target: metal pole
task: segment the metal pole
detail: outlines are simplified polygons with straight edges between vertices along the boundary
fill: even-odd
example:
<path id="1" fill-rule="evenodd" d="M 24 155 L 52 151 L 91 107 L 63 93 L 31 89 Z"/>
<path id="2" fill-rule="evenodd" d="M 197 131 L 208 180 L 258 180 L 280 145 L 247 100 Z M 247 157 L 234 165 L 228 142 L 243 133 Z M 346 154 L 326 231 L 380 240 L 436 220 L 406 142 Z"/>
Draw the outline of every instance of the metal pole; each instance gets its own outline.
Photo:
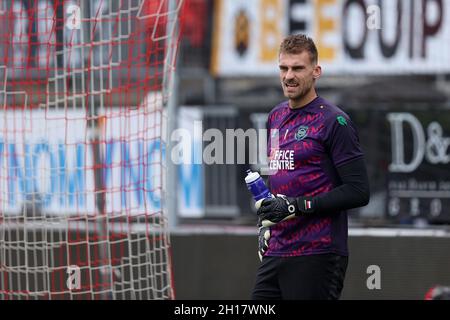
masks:
<path id="1" fill-rule="evenodd" d="M 173 143 L 170 138 L 172 132 L 176 129 L 177 125 L 176 121 L 178 105 L 178 79 L 176 53 L 179 29 L 177 23 L 179 10 L 183 0 L 169 0 L 168 7 L 169 12 L 166 30 L 166 56 L 164 64 L 163 96 L 168 98 L 165 106 L 167 114 L 167 130 L 166 137 L 167 141 L 166 156 L 166 187 L 163 191 L 164 196 L 163 204 L 167 210 L 168 225 L 170 230 L 178 225 L 178 211 L 176 198 L 177 188 L 177 167 L 173 162 L 171 158 Z"/>
<path id="2" fill-rule="evenodd" d="M 85 33 L 85 37 L 89 50 L 89 56 L 87 59 L 89 72 L 85 75 L 89 82 L 87 84 L 89 95 L 87 101 L 89 119 L 88 122 L 88 128 L 91 132 L 90 142 L 93 153 L 95 169 L 94 168 L 97 215 L 95 223 L 95 230 L 98 234 L 99 240 L 97 245 L 98 255 L 98 278 L 93 280 L 98 280 L 98 286 L 102 292 L 99 295 L 100 299 L 105 300 L 109 300 L 114 299 L 114 292 L 112 282 L 111 260 L 108 243 L 109 235 L 108 225 L 109 221 L 106 210 L 105 203 L 105 190 L 103 174 L 103 157 L 101 149 L 102 139 L 102 124 L 101 115 L 103 106 L 98 104 L 94 95 L 95 89 L 95 80 L 96 73 L 92 66 L 95 60 L 94 53 L 91 47 L 95 37 L 93 33 L 94 24 L 93 21 L 98 10 L 91 1 L 84 1 L 86 15 L 89 19 Z M 97 0 L 94 4 L 101 5 Z M 101 22 L 97 27 L 101 28 Z M 100 57 L 100 60 L 104 57 Z"/>

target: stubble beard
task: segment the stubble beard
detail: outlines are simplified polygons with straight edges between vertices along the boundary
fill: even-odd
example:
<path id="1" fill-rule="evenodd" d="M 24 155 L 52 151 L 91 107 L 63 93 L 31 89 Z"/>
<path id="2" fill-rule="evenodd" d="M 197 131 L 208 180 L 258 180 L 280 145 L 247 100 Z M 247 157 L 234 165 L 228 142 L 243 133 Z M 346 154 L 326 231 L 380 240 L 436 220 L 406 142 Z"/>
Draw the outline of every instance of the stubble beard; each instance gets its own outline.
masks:
<path id="1" fill-rule="evenodd" d="M 291 93 L 287 92 L 287 89 L 285 92 L 285 96 L 289 99 L 295 101 L 301 100 L 303 98 L 308 94 L 311 89 L 313 85 L 312 83 L 308 83 L 304 82 L 303 83 L 299 82 L 299 91 L 298 91 L 295 93 Z"/>

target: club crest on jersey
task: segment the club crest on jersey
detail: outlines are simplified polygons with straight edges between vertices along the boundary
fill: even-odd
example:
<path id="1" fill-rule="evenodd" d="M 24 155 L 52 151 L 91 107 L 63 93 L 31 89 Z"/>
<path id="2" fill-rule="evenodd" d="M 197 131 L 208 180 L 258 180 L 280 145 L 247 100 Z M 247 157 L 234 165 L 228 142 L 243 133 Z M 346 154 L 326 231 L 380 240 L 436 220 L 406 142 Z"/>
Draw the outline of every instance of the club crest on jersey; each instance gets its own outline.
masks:
<path id="1" fill-rule="evenodd" d="M 338 122 L 340 125 L 345 126 L 347 125 L 347 121 L 343 116 L 339 116 L 336 118 Z"/>
<path id="2" fill-rule="evenodd" d="M 298 141 L 300 141 L 307 137 L 308 131 L 308 126 L 300 126 L 297 131 L 295 135 L 295 139 Z"/>

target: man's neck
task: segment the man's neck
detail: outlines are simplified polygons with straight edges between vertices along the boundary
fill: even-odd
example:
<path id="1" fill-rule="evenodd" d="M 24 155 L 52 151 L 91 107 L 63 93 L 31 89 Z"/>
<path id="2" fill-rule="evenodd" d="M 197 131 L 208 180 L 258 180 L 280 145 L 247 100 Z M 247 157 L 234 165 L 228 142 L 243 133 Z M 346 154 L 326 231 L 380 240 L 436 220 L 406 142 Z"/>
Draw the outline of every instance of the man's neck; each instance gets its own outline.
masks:
<path id="1" fill-rule="evenodd" d="M 315 90 L 313 89 L 311 89 L 306 95 L 298 99 L 290 99 L 289 102 L 289 107 L 292 109 L 297 109 L 302 108 L 309 104 L 311 102 L 318 96 Z"/>

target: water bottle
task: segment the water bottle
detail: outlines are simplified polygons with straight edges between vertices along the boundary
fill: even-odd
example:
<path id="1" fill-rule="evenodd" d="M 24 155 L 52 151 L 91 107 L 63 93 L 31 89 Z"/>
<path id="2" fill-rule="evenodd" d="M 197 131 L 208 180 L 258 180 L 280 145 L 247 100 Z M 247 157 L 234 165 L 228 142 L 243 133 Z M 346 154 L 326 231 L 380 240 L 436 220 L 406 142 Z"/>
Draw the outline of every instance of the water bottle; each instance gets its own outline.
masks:
<path id="1" fill-rule="evenodd" d="M 250 169 L 245 172 L 247 172 L 247 176 L 245 177 L 245 181 L 247 185 L 248 188 L 252 194 L 255 201 L 255 208 L 258 209 L 265 198 L 273 197 L 273 196 L 270 192 L 261 176 L 260 176 L 258 172 L 252 172 Z"/>

